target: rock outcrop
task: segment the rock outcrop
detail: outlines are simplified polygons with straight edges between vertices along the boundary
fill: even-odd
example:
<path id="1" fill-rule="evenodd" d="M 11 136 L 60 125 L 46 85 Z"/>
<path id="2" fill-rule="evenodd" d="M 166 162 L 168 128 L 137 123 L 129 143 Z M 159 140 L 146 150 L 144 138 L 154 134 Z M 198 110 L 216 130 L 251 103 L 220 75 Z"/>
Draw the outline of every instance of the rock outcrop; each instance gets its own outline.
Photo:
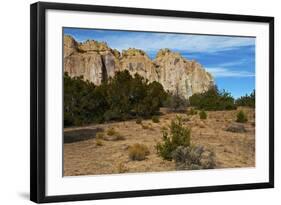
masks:
<path id="1" fill-rule="evenodd" d="M 105 42 L 100 42 L 91 40 L 83 43 L 78 43 L 70 36 L 64 36 L 64 71 L 68 73 L 71 76 L 83 76 L 84 79 L 92 82 L 97 85 L 100 85 L 102 81 L 110 77 L 113 77 L 116 71 L 128 70 L 131 75 L 138 74 L 146 79 L 150 82 L 156 81 L 162 84 L 165 90 L 174 93 L 178 94 L 186 99 L 195 93 L 200 93 L 209 89 L 214 83 L 213 77 L 198 63 L 195 61 L 190 61 L 181 56 L 179 53 L 170 51 L 169 49 L 161 49 L 156 56 L 155 60 L 151 60 L 145 52 L 141 50 L 132 48 L 122 51 L 122 53 L 115 49 L 111 49 Z"/>
<path id="2" fill-rule="evenodd" d="M 181 56 L 178 52 L 172 52 L 168 49 L 163 49 L 158 52 L 155 61 L 156 68 L 158 75 L 158 81 L 162 84 L 165 89 L 173 92 L 177 92 L 181 96 L 187 98 L 195 93 L 200 93 L 208 90 L 213 83 L 213 79 L 211 75 L 207 72 L 204 69 L 200 64 L 194 61 L 189 61 Z"/>
<path id="3" fill-rule="evenodd" d="M 141 50 L 131 48 L 122 52 L 122 56 L 120 60 L 120 69 L 123 70 L 128 70 L 133 77 L 136 73 L 148 80 L 149 82 L 158 81 L 158 76 L 156 72 L 155 66 L 153 62 L 147 55 L 146 53 Z"/>

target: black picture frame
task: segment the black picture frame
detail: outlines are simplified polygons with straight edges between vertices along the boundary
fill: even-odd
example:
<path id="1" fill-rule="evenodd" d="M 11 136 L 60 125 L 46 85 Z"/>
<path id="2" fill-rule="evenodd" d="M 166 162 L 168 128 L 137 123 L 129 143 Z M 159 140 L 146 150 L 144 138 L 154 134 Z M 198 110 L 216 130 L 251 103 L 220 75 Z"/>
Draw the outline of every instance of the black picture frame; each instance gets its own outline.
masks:
<path id="1" fill-rule="evenodd" d="M 39 203 L 85 200 L 91 200 L 115 198 L 149 196 L 160 195 L 181 194 L 205 192 L 240 190 L 267 188 L 274 188 L 274 18 L 272 17 L 210 13 L 165 10 L 136 8 L 118 7 L 89 5 L 75 4 L 55 3 L 40 2 L 30 5 L 30 95 L 30 181 L 30 200 Z M 258 22 L 267 23 L 269 27 L 269 106 L 269 176 L 269 181 L 261 183 L 237 184 L 214 186 L 209 186 L 185 188 L 176 188 L 152 190 L 143 190 L 118 192 L 96 193 L 68 195 L 50 196 L 46 196 L 46 165 L 45 154 L 46 136 L 45 118 L 46 114 L 46 95 L 45 91 L 46 87 L 45 75 L 46 71 L 45 64 L 46 11 L 49 9 L 58 10 L 114 13 L 144 15 L 174 17 L 202 19 L 208 19 L 237 21 Z"/>

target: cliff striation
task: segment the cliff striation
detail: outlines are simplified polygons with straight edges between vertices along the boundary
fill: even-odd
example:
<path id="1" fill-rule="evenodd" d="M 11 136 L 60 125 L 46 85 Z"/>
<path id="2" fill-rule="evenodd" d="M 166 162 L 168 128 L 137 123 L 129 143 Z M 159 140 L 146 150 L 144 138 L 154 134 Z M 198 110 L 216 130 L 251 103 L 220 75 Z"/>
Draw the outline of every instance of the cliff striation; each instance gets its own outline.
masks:
<path id="1" fill-rule="evenodd" d="M 131 75 L 138 74 L 146 79 L 150 82 L 156 81 L 162 84 L 165 90 L 174 93 L 178 94 L 186 99 L 195 93 L 201 93 L 209 89 L 214 83 L 213 77 L 197 62 L 188 60 L 179 54 L 168 49 L 161 49 L 154 60 L 151 60 L 147 54 L 143 51 L 138 49 L 132 48 L 122 51 L 122 53 L 115 49 L 110 48 L 105 42 L 100 42 L 92 40 L 89 40 L 83 43 L 76 42 L 75 39 L 68 35 L 64 37 L 64 71 L 67 72 L 71 76 L 83 76 L 84 79 L 92 82 L 97 85 L 100 85 L 102 81 L 114 76 L 116 71 L 128 70 Z"/>

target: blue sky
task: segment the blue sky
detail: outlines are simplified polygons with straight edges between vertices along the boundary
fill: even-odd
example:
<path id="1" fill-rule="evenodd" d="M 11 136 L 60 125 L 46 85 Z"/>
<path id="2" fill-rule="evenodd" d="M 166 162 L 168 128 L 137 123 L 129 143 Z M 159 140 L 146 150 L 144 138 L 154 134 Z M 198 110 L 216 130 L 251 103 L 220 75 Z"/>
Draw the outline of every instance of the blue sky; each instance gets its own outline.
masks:
<path id="1" fill-rule="evenodd" d="M 174 51 L 180 52 L 182 56 L 183 56 L 189 60 L 193 59 L 199 62 L 208 71 L 214 76 L 216 84 L 220 90 L 224 89 L 232 94 L 236 98 L 251 92 L 255 87 L 255 38 L 251 37 L 220 36 L 212 35 L 179 34 L 165 33 L 142 32 L 124 31 L 88 29 L 64 28 L 64 34 L 73 36 L 77 41 L 81 42 L 89 40 L 105 41 L 111 48 L 115 48 L 121 51 L 130 48 L 136 48 L 144 50 L 149 55 L 152 60 L 160 48 L 168 48 Z"/>

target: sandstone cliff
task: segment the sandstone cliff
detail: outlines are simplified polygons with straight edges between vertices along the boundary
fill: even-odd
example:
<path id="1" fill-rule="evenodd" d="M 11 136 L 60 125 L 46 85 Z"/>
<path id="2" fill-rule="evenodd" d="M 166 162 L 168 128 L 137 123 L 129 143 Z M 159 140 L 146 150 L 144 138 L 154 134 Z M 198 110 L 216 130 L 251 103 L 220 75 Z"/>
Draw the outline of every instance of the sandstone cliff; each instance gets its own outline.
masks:
<path id="1" fill-rule="evenodd" d="M 116 71 L 128 70 L 132 76 L 137 73 L 145 78 L 150 82 L 156 81 L 162 84 L 165 90 L 173 93 L 177 93 L 186 99 L 194 93 L 200 93 L 206 91 L 212 86 L 214 82 L 213 78 L 200 64 L 195 61 L 190 61 L 181 56 L 179 53 L 173 52 L 168 49 L 161 49 L 156 56 L 155 60 L 151 60 L 144 51 L 137 49 L 131 48 L 120 53 L 118 50 L 110 48 L 105 42 L 89 41 L 82 43 L 78 43 L 70 36 L 64 36 L 64 71 L 68 73 L 71 76 L 83 76 L 84 79 L 92 82 L 97 85 L 101 84 L 102 80 L 113 76 Z"/>
<path id="2" fill-rule="evenodd" d="M 158 75 L 158 82 L 160 82 L 166 90 L 169 90 L 173 92 L 177 92 L 180 95 L 186 98 L 190 96 L 195 93 L 200 93 L 208 90 L 213 83 L 213 79 L 211 75 L 207 72 L 204 69 L 200 64 L 194 61 L 189 61 L 181 56 L 180 53 L 172 52 L 168 49 L 161 49 L 158 53 L 154 61 Z"/>

